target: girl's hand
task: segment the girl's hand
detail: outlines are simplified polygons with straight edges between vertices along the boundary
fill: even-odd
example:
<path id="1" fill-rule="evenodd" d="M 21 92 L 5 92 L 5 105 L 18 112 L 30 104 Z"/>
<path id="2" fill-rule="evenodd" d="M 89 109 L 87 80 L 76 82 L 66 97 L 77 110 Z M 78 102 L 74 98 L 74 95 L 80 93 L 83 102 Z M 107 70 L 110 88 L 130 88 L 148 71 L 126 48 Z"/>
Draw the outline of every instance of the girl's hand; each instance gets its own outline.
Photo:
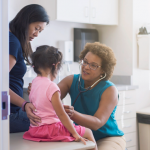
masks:
<path id="1" fill-rule="evenodd" d="M 84 144 L 85 145 L 86 145 L 86 141 L 88 141 L 88 140 L 82 137 L 78 134 L 76 134 L 72 136 L 74 137 L 76 142 L 78 142 L 82 141 Z"/>
<path id="2" fill-rule="evenodd" d="M 41 118 L 37 116 L 32 112 L 37 110 L 36 109 L 32 103 L 27 103 L 25 106 L 25 110 L 27 114 L 27 116 L 29 119 L 31 124 L 35 126 L 38 126 L 37 122 L 41 123 L 39 122 L 41 122 Z"/>
<path id="3" fill-rule="evenodd" d="M 28 90 L 27 91 L 29 96 L 31 89 L 32 83 L 29 83 Z"/>
<path id="4" fill-rule="evenodd" d="M 63 105 L 66 112 L 70 118 L 73 117 L 74 113 L 74 107 L 72 106 L 67 105 Z"/>

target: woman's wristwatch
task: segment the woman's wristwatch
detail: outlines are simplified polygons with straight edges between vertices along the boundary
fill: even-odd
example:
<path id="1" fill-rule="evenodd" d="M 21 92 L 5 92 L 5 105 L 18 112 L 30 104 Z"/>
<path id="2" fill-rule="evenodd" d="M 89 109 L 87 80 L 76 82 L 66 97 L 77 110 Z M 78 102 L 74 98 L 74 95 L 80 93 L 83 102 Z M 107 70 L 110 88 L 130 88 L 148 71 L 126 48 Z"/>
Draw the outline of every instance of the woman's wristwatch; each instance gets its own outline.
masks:
<path id="1" fill-rule="evenodd" d="M 30 102 L 24 101 L 21 108 L 23 109 L 21 110 L 25 112 L 25 105 Z"/>

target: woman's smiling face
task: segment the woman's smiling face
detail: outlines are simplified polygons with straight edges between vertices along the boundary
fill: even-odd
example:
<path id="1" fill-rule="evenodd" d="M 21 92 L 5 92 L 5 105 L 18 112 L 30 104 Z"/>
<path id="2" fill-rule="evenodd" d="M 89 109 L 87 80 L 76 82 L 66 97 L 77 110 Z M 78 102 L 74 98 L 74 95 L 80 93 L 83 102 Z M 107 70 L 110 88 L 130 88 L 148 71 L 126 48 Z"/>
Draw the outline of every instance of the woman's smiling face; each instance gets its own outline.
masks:
<path id="1" fill-rule="evenodd" d="M 45 27 L 47 23 L 45 22 L 35 22 L 30 24 L 29 23 L 28 36 L 28 41 L 30 42 L 31 41 L 36 37 L 38 37 L 39 33 L 43 32 L 41 31 L 44 30 Z"/>
<path id="2" fill-rule="evenodd" d="M 102 73 L 103 75 L 103 72 L 101 68 L 102 63 L 102 59 L 96 55 L 91 52 L 89 52 L 85 55 L 84 60 L 87 64 L 88 63 L 86 66 L 83 66 L 82 64 L 82 69 L 81 73 L 82 75 L 82 79 L 85 81 L 94 82 L 98 80 L 98 78 L 99 80 Z M 97 68 L 94 70 L 91 69 L 93 67 L 92 66 Z M 89 63 L 91 66 L 91 68 L 89 67 Z"/>

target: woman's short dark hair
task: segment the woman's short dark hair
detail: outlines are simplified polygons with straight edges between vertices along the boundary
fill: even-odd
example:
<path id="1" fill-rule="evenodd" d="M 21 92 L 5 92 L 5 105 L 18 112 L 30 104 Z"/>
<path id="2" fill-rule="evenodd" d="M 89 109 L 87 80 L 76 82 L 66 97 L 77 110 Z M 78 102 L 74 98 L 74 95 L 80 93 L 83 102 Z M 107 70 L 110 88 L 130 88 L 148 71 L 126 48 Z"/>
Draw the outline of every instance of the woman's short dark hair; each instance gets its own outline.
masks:
<path id="1" fill-rule="evenodd" d="M 40 73 L 39 69 L 51 69 L 51 72 L 54 77 L 57 72 L 57 70 L 59 70 L 61 66 L 62 60 L 62 53 L 56 48 L 51 46 L 45 45 L 37 47 L 36 51 L 32 53 L 31 57 L 32 63 L 32 67 L 33 65 L 34 70 L 36 73 L 41 75 L 41 71 Z M 55 69 L 55 66 L 58 62 L 57 69 Z"/>
<path id="2" fill-rule="evenodd" d="M 30 64 L 28 57 L 30 56 L 32 52 L 32 47 L 31 49 L 30 41 L 29 44 L 27 40 L 28 36 L 28 32 L 29 24 L 36 22 L 47 22 L 45 23 L 49 24 L 49 15 L 48 17 L 46 10 L 40 5 L 36 4 L 32 4 L 24 7 L 19 11 L 15 18 L 11 21 L 10 20 L 9 26 L 10 30 L 19 40 L 21 44 L 23 52 L 24 59 Z"/>

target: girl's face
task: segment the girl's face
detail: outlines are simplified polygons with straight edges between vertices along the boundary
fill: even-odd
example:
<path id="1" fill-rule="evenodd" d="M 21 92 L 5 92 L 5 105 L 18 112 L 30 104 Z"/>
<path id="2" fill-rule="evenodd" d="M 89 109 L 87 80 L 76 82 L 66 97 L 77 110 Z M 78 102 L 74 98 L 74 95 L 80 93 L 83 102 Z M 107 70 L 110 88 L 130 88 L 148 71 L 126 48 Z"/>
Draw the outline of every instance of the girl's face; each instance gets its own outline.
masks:
<path id="1" fill-rule="evenodd" d="M 102 69 L 100 68 L 102 67 L 97 67 L 102 65 L 102 59 L 100 58 L 96 55 L 91 52 L 89 52 L 85 55 L 84 60 L 85 64 L 88 64 L 85 66 L 82 65 L 81 73 L 82 75 L 82 79 L 89 82 L 94 82 L 98 80 L 99 78 L 100 80 L 100 76 L 104 73 Z M 97 68 L 94 70 L 90 69 L 92 68 Z M 90 67 L 89 65 L 90 63 Z"/>
<path id="2" fill-rule="evenodd" d="M 47 23 L 45 22 L 35 22 L 30 24 L 29 23 L 28 36 L 28 41 L 30 42 L 31 41 L 36 37 L 38 37 L 39 33 L 42 32 L 42 29 L 43 31 Z"/>

